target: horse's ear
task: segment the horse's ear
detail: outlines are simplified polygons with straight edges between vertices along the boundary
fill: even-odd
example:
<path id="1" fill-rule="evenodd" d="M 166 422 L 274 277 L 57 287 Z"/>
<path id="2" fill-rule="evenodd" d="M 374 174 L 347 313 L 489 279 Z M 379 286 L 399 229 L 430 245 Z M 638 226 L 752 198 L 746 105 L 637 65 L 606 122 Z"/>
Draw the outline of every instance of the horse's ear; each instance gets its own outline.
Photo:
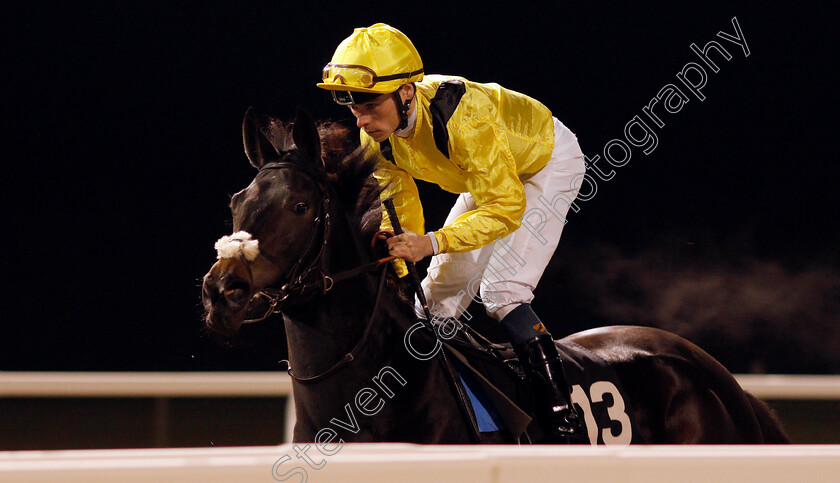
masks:
<path id="1" fill-rule="evenodd" d="M 280 157 L 277 151 L 262 131 L 258 118 L 253 107 L 249 107 L 244 117 L 242 128 L 244 149 L 249 160 L 253 166 L 259 169 L 265 164 L 274 161 L 278 161 Z"/>
<path id="2" fill-rule="evenodd" d="M 314 121 L 307 111 L 298 106 L 292 132 L 293 139 L 299 151 L 310 160 L 315 163 L 315 168 L 320 171 L 324 170 L 324 167 L 321 155 L 321 143 L 318 131 Z"/>

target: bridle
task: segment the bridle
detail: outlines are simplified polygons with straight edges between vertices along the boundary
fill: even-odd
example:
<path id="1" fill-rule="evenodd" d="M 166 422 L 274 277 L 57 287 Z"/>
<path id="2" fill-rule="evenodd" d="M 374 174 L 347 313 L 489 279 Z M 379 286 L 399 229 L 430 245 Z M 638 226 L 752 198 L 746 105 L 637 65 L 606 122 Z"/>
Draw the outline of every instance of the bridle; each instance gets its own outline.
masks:
<path id="1" fill-rule="evenodd" d="M 295 163 L 286 161 L 268 162 L 260 168 L 260 172 L 265 170 L 284 169 L 293 169 L 309 177 L 319 189 L 321 196 L 321 202 L 318 214 L 315 218 L 309 239 L 299 258 L 291 268 L 286 282 L 275 288 L 267 287 L 256 293 L 249 294 L 249 302 L 256 298 L 261 297 L 267 300 L 269 306 L 264 314 L 258 318 L 246 320 L 242 323 L 249 323 L 262 321 L 271 315 L 281 311 L 283 303 L 293 296 L 303 297 L 314 288 L 319 288 L 322 294 L 326 294 L 334 285 L 335 278 L 327 275 L 324 266 L 324 253 L 330 236 L 331 222 L 329 208 L 330 198 L 329 193 L 322 182 Z M 323 225 L 323 238 L 317 253 L 306 268 L 301 270 L 302 263 L 312 249 L 321 225 Z M 240 259 L 246 268 L 249 278 L 249 285 L 253 291 L 254 281 L 250 263 L 244 256 L 240 254 Z M 261 249 L 258 254 L 277 267 L 283 269 L 282 264 L 278 259 Z M 307 278 L 317 271 L 318 276 L 314 281 L 306 282 Z"/>
<path id="2" fill-rule="evenodd" d="M 287 161 L 278 161 L 264 164 L 259 171 L 277 169 L 293 169 L 309 177 L 317 186 L 321 195 L 321 203 L 308 241 L 300 256 L 290 270 L 286 282 L 276 288 L 267 287 L 253 294 L 254 280 L 251 263 L 244 253 L 240 253 L 238 257 L 245 267 L 249 277 L 250 292 L 248 298 L 249 302 L 261 297 L 267 300 L 269 306 L 263 316 L 246 320 L 242 323 L 249 323 L 261 321 L 273 314 L 280 313 L 288 302 L 305 298 L 314 293 L 327 294 L 337 283 L 383 267 L 380 277 L 374 307 L 361 338 L 351 351 L 335 364 L 325 371 L 313 377 L 300 377 L 294 374 L 290 365 L 287 371 L 294 380 L 304 383 L 313 383 L 318 382 L 333 374 L 355 359 L 355 354 L 361 349 L 368 337 L 377 314 L 387 272 L 387 263 L 396 258 L 391 256 L 331 275 L 327 274 L 324 255 L 331 231 L 330 204 L 330 192 L 321 181 L 295 163 Z M 324 233 L 316 254 L 305 268 L 301 268 L 308 254 L 313 251 L 319 231 Z M 277 267 L 283 269 L 282 264 L 277 258 L 260 249 L 258 254 Z M 372 244 L 376 241 L 383 232 L 378 232 L 374 237 Z"/>
<path id="3" fill-rule="evenodd" d="M 266 163 L 259 169 L 295 169 L 309 177 L 318 187 L 322 197 L 318 216 L 315 217 L 311 235 L 300 257 L 290 270 L 288 280 L 278 288 L 265 288 L 259 292 L 253 293 L 254 281 L 249 259 L 254 261 L 257 256 L 261 256 L 282 270 L 282 266 L 278 259 L 260 249 L 254 257 L 246 256 L 244 249 L 240 250 L 238 256 L 247 270 L 250 284 L 248 303 L 261 296 L 268 300 L 269 306 L 265 314 L 257 319 L 249 319 L 244 322 L 254 322 L 262 320 L 274 313 L 281 312 L 285 303 L 296 296 L 307 297 L 307 292 L 317 288 L 322 294 L 326 294 L 339 282 L 382 267 L 374 305 L 362 335 L 353 348 L 338 361 L 324 371 L 314 376 L 302 377 L 295 374 L 287 360 L 287 372 L 294 381 L 303 384 L 313 384 L 324 380 L 342 369 L 355 360 L 371 333 L 379 308 L 387 274 L 387 263 L 397 257 L 390 256 L 329 276 L 325 269 L 324 255 L 330 235 L 331 221 L 329 209 L 330 205 L 330 192 L 324 184 L 298 165 L 287 161 Z M 451 388 L 458 397 L 459 407 L 472 429 L 471 437 L 476 441 L 480 440 L 478 429 L 469 412 L 466 396 L 457 382 L 457 375 L 452 367 L 447 361 L 443 351 L 438 351 L 436 357 L 442 365 L 444 373 Z M 316 237 L 320 231 L 324 234 L 316 254 L 305 268 L 301 269 L 303 262 L 316 243 Z M 386 205 L 395 228 L 400 224 L 395 214 L 390 215 L 393 210 L 393 205 Z M 384 233 L 380 231 L 374 235 L 372 245 Z M 311 274 L 316 274 L 314 281 L 306 282 Z M 385 235 L 394 236 L 394 232 L 386 232 Z"/>

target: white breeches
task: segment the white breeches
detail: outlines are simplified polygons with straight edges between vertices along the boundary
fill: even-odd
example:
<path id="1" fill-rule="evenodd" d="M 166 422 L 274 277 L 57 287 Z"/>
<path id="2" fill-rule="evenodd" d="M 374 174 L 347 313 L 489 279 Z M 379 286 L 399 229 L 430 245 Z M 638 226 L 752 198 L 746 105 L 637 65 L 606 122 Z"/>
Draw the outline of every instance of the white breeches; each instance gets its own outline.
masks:
<path id="1" fill-rule="evenodd" d="M 422 284 L 429 306 L 435 318 L 463 316 L 467 322 L 471 317 L 465 310 L 473 300 L 482 301 L 489 316 L 499 321 L 520 304 L 532 302 L 533 292 L 557 246 L 564 226 L 567 213 L 579 190 L 585 170 L 583 155 L 574 133 L 555 118 L 554 122 L 555 144 L 551 159 L 543 169 L 534 174 L 520 177 L 523 184 L 526 198 L 526 211 L 517 230 L 505 237 L 483 247 L 469 252 L 440 254 L 433 257 L 427 275 Z M 461 193 L 444 223 L 449 224 L 463 213 L 476 209 L 475 199 L 468 193 Z M 418 306 L 418 314 L 422 314 L 422 309 Z"/>

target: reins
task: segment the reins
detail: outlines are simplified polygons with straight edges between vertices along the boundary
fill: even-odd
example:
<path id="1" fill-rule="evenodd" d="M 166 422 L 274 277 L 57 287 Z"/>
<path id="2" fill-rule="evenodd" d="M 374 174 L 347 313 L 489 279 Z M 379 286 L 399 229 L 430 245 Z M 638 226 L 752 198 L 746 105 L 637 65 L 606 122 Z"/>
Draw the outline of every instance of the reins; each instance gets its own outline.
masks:
<path id="1" fill-rule="evenodd" d="M 377 315 L 385 280 L 387 273 L 387 267 L 384 267 L 381 273 L 374 305 L 362 336 L 355 346 L 340 360 L 328 369 L 318 375 L 309 377 L 301 377 L 294 374 L 291 366 L 288 360 L 282 361 L 287 363 L 288 367 L 287 371 L 291 378 L 298 382 L 305 384 L 313 384 L 323 380 L 335 373 L 351 362 L 355 360 L 357 354 L 364 345 L 370 333 Z"/>

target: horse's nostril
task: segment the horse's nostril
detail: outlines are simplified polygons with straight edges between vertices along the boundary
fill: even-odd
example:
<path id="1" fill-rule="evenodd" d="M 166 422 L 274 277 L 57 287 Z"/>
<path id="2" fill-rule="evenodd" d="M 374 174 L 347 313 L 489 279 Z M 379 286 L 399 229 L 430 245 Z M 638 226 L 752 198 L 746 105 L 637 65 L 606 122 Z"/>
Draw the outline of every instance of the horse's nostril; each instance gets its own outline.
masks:
<path id="1" fill-rule="evenodd" d="M 246 304 L 248 299 L 250 286 L 245 281 L 232 281 L 227 288 L 222 291 L 222 293 L 229 306 L 236 307 Z"/>
<path id="2" fill-rule="evenodd" d="M 202 298 L 205 306 L 212 306 L 225 305 L 231 308 L 239 308 L 247 304 L 248 298 L 250 294 L 250 285 L 246 282 L 237 278 L 227 276 L 223 276 L 221 279 L 206 277 L 202 286 Z"/>

